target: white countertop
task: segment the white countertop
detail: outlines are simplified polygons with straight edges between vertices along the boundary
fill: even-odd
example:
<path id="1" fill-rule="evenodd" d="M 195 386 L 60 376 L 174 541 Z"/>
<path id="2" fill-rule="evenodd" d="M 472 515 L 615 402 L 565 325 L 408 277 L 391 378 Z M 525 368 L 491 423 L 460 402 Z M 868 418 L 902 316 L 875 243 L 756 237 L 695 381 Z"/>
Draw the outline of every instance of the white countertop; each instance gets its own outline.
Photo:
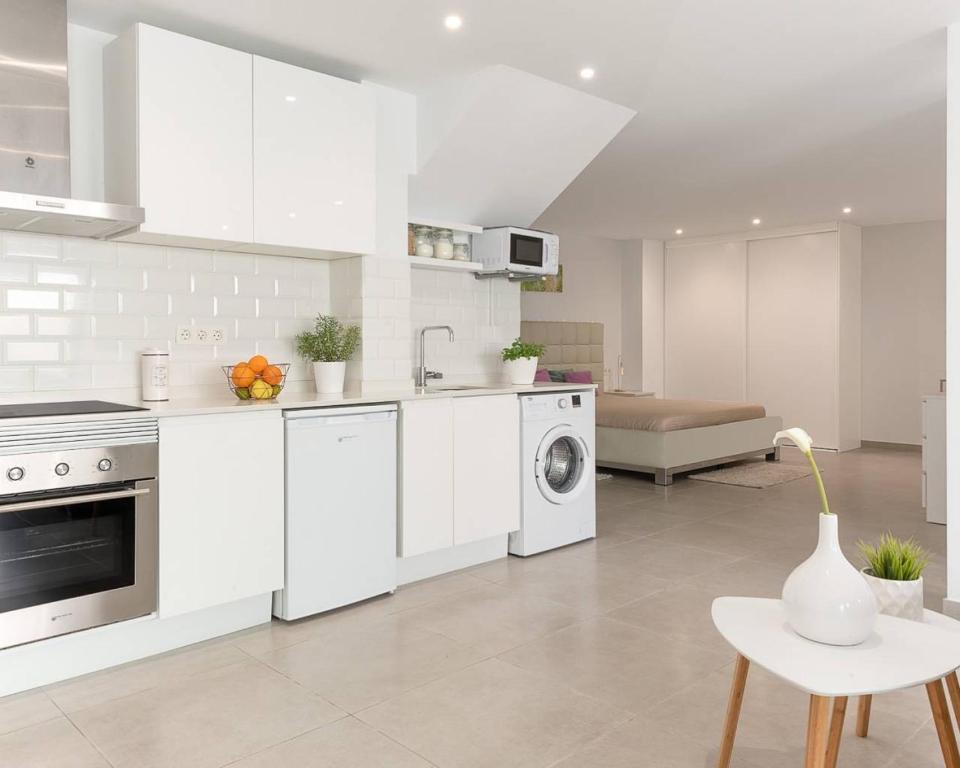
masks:
<path id="1" fill-rule="evenodd" d="M 43 397 L 45 401 L 102 400 L 145 407 L 149 411 L 11 419 L 3 419 L 4 424 L 56 421 L 98 420 L 114 418 L 127 418 L 150 415 L 160 417 L 185 416 L 226 413 L 245 413 L 254 410 L 275 410 L 350 406 L 379 403 L 397 403 L 414 400 L 544 392 L 579 391 L 595 389 L 597 385 L 566 383 L 538 383 L 533 385 L 517 386 L 494 384 L 465 388 L 441 391 L 424 391 L 413 389 L 367 392 L 349 392 L 333 395 L 323 395 L 308 391 L 285 391 L 275 400 L 258 401 L 237 399 L 225 386 L 222 392 L 184 397 L 175 397 L 168 401 L 157 403 L 145 403 L 136 398 L 97 391 L 60 392 L 57 397 Z M 22 401 L 38 401 L 37 397 L 24 397 Z M 9 401 L 18 401 L 16 396 L 10 396 Z"/>

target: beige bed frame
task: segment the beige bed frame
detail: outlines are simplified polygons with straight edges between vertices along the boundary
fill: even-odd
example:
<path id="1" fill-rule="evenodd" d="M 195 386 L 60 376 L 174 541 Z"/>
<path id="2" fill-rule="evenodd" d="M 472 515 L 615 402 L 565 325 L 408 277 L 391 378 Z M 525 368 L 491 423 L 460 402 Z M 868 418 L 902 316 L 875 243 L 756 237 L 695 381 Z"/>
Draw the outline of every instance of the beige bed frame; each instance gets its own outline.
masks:
<path id="1" fill-rule="evenodd" d="M 773 435 L 782 428 L 782 418 L 768 416 L 763 418 L 711 426 L 665 432 L 633 430 L 597 426 L 596 434 L 596 464 L 600 466 L 653 474 L 657 485 L 671 485 L 674 474 L 724 464 L 759 455 L 773 461 L 779 460 L 779 449 L 772 446 Z M 604 381 L 603 346 L 603 324 L 553 321 L 522 321 L 521 334 L 524 341 L 544 344 L 546 348 L 540 367 L 590 370 L 596 383 Z"/>

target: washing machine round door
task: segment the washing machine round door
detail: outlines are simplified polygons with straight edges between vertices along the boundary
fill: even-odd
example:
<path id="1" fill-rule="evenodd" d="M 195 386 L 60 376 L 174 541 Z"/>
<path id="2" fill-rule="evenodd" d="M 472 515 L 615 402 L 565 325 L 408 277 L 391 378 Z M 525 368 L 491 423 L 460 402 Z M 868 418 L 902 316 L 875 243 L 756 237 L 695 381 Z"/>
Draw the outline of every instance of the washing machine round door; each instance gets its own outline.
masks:
<path id="1" fill-rule="evenodd" d="M 589 469 L 589 454 L 585 442 L 575 430 L 566 425 L 561 425 L 549 431 L 542 440 L 537 453 L 535 472 L 538 486 L 543 496 L 549 501 L 555 504 L 565 504 L 577 498 L 591 480 Z"/>

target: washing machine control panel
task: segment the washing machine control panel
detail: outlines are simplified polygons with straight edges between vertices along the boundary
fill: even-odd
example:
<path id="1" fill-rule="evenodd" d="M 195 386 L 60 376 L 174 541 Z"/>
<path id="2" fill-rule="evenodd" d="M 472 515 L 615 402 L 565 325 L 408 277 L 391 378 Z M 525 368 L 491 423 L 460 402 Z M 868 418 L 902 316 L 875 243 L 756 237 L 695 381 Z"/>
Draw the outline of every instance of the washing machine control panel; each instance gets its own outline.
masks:
<path id="1" fill-rule="evenodd" d="M 571 398 L 572 403 L 572 407 L 577 408 L 581 407 L 581 395 L 577 394 L 573 394 Z"/>

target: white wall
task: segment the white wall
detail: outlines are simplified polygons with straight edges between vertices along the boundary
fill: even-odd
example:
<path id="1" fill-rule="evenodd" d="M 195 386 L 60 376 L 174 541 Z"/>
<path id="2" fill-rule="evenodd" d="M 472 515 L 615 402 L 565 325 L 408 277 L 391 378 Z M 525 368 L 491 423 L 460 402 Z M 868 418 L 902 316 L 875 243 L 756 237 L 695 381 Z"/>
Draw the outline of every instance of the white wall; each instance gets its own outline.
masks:
<path id="1" fill-rule="evenodd" d="M 864 440 L 920 445 L 921 435 L 921 395 L 938 391 L 939 380 L 945 376 L 946 352 L 945 223 L 935 221 L 862 228 L 862 432 Z"/>
<path id="2" fill-rule="evenodd" d="M 292 362 L 288 382 L 309 382 L 310 368 L 296 359 L 293 338 L 300 331 L 311 326 L 314 315 L 331 310 L 330 264 L 323 261 L 130 244 L 0 231 L 0 390 L 5 393 L 59 390 L 91 390 L 91 398 L 106 389 L 138 392 L 139 352 L 150 346 L 171 352 L 171 384 L 186 396 L 202 387 L 227 388 L 220 367 L 262 353 L 275 362 Z M 219 324 L 226 327 L 228 342 L 219 346 L 179 345 L 173 342 L 178 324 Z"/>
<path id="3" fill-rule="evenodd" d="M 947 147 L 946 170 L 946 267 L 945 272 L 946 304 L 950 311 L 946 314 L 947 429 L 947 467 L 957 467 L 957 458 L 960 454 L 960 23 L 947 28 Z M 944 608 L 954 616 L 960 616 L 960 472 L 954 470 L 947 473 L 947 595 Z"/>
<path id="4" fill-rule="evenodd" d="M 426 340 L 426 357 L 429 369 L 444 373 L 444 383 L 487 381 L 500 381 L 503 375 L 500 351 L 520 335 L 520 293 L 518 284 L 499 279 L 478 281 L 473 275 L 435 270 L 413 269 L 411 273 L 410 332 L 409 351 L 414 368 L 419 366 L 419 334 L 421 328 L 431 325 L 450 325 L 455 331 L 455 340 L 450 342 L 446 333 L 439 331 L 428 333 Z"/>
<path id="5" fill-rule="evenodd" d="M 600 322 L 604 324 L 604 346 L 605 386 L 610 389 L 618 386 L 617 361 L 621 346 L 621 261 L 624 242 L 560 230 L 560 260 L 564 271 L 562 293 L 546 293 L 524 292 L 520 295 L 523 320 L 540 321 Z"/>

